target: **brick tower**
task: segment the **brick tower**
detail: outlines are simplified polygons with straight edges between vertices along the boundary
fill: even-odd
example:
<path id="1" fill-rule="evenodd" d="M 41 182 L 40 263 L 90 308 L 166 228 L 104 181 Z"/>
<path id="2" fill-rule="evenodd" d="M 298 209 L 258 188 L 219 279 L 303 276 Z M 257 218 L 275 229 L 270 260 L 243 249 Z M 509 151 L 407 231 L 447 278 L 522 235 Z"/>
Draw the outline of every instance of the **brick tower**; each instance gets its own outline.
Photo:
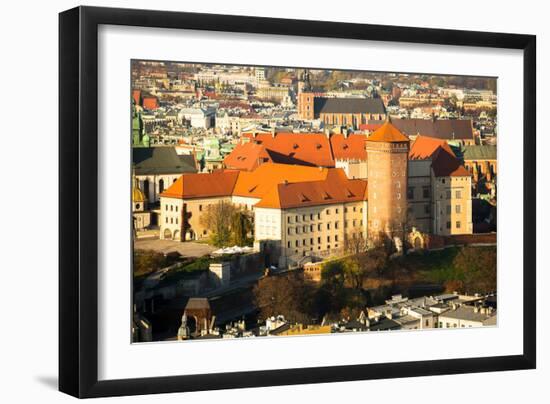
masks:
<path id="1" fill-rule="evenodd" d="M 407 180 L 409 139 L 394 126 L 388 120 L 378 129 L 369 136 L 366 143 L 367 157 L 368 183 L 368 236 L 370 240 L 378 240 L 381 235 L 385 235 L 391 239 L 398 236 L 403 241 L 407 220 Z"/>

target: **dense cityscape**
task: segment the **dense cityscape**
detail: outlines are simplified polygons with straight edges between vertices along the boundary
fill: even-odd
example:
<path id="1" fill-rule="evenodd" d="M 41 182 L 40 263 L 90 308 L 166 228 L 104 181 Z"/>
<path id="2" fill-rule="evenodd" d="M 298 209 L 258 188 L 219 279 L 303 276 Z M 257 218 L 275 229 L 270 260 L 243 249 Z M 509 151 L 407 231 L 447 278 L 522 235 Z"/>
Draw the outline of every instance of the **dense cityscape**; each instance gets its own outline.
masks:
<path id="1" fill-rule="evenodd" d="M 138 342 L 274 336 L 492 326 L 497 325 L 496 260 L 497 154 L 497 78 L 187 63 L 133 60 L 131 74 L 132 211 L 134 240 L 132 341 Z"/>

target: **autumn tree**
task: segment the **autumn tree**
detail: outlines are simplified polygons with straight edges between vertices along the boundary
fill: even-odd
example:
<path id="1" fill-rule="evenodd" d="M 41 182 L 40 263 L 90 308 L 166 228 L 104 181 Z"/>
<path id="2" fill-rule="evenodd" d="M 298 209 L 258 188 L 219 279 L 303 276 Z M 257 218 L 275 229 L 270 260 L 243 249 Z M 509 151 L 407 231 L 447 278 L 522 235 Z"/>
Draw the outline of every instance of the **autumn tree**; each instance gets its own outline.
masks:
<path id="1" fill-rule="evenodd" d="M 462 274 L 463 289 L 462 291 L 470 293 L 486 293 L 496 291 L 497 274 L 496 261 L 496 248 L 487 248 L 463 247 L 453 260 L 453 264 L 457 271 Z"/>
<path id="2" fill-rule="evenodd" d="M 379 277 L 383 275 L 384 270 L 387 266 L 388 262 L 388 256 L 386 250 L 382 247 L 377 247 L 355 255 L 348 258 L 344 261 L 344 271 L 346 279 L 354 289 L 362 290 L 364 281 L 369 277 Z"/>
<path id="3" fill-rule="evenodd" d="M 219 201 L 218 203 L 207 206 L 200 219 L 201 224 L 210 231 L 210 243 L 219 247 L 228 246 L 229 244 L 243 246 L 248 244 L 248 237 L 252 231 L 252 223 L 251 219 L 246 213 L 230 202 L 224 201 Z"/>
<path id="4" fill-rule="evenodd" d="M 288 320 L 292 322 L 308 323 L 314 314 L 313 309 L 314 288 L 310 283 L 306 282 L 300 274 L 293 273 L 279 276 L 271 276 L 260 279 L 253 289 L 254 301 L 260 312 L 260 316 L 265 319 L 277 315 L 282 315 Z"/>

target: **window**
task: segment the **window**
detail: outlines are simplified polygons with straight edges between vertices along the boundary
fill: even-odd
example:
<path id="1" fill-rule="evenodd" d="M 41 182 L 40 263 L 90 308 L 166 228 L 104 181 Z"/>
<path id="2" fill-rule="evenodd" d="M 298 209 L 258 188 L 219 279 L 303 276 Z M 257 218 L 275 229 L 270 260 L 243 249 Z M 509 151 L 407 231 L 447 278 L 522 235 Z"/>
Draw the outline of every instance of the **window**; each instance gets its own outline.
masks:
<path id="1" fill-rule="evenodd" d="M 355 205 L 353 208 L 353 212 L 356 212 L 356 208 Z"/>
<path id="2" fill-rule="evenodd" d="M 356 225 L 356 220 L 354 219 L 352 223 L 352 226 L 355 227 Z"/>
<path id="3" fill-rule="evenodd" d="M 310 220 L 314 220 L 314 215 L 312 214 L 310 214 Z"/>
<path id="4" fill-rule="evenodd" d="M 287 230 L 287 234 L 290 235 L 291 235 L 292 231 L 291 233 L 291 228 L 288 228 Z"/>
<path id="5" fill-rule="evenodd" d="M 461 199 L 461 190 L 456 190 L 455 192 L 455 196 L 457 199 Z"/>
<path id="6" fill-rule="evenodd" d="M 165 210 L 168 211 L 168 205 L 165 205 Z"/>
<path id="7" fill-rule="evenodd" d="M 310 225 L 310 232 L 313 232 L 314 230 L 314 225 Z"/>
<path id="8" fill-rule="evenodd" d="M 425 321 L 425 326 L 428 327 L 429 325 L 429 321 L 427 318 Z"/>
<path id="9" fill-rule="evenodd" d="M 396 196 L 396 197 L 398 200 L 401 199 L 401 193 L 397 193 Z"/>
<path id="10" fill-rule="evenodd" d="M 317 227 L 319 232 L 320 231 L 321 231 L 322 226 L 323 225 L 319 223 Z"/>
<path id="11" fill-rule="evenodd" d="M 165 218 L 165 222 L 167 225 L 168 221 L 168 217 Z"/>
<path id="12" fill-rule="evenodd" d="M 317 216 L 318 219 L 321 219 L 321 213 L 318 213 Z"/>
<path id="13" fill-rule="evenodd" d="M 170 218 L 170 224 L 173 224 L 173 218 Z"/>
<path id="14" fill-rule="evenodd" d="M 451 222 L 449 221 L 446 222 L 446 227 L 447 229 L 451 229 Z"/>
<path id="15" fill-rule="evenodd" d="M 202 207 L 203 209 L 202 205 L 199 205 L 199 211 L 202 211 Z"/>
<path id="16" fill-rule="evenodd" d="M 313 245 L 314 243 L 314 239 L 312 238 L 310 238 L 310 245 Z"/>
<path id="17" fill-rule="evenodd" d="M 414 187 L 408 187 L 407 190 L 407 199 L 414 199 Z"/>
<path id="18" fill-rule="evenodd" d="M 291 243 L 289 240 L 287 243 L 287 247 L 290 248 L 291 247 Z"/>
<path id="19" fill-rule="evenodd" d="M 307 233 L 307 231 L 308 227 L 304 225 L 303 228 L 303 233 Z"/>
<path id="20" fill-rule="evenodd" d="M 327 242 L 330 242 L 331 241 L 331 237 L 329 236 L 327 236 Z"/>
<path id="21" fill-rule="evenodd" d="M 338 242 L 338 235 L 335 235 L 334 238 L 335 242 Z"/>
<path id="22" fill-rule="evenodd" d="M 451 205 L 447 205 L 446 207 L 446 211 L 447 215 L 451 214 Z"/>
<path id="23" fill-rule="evenodd" d="M 348 212 L 348 208 L 346 206 L 344 209 L 344 213 L 347 213 Z"/>
<path id="24" fill-rule="evenodd" d="M 423 190 L 423 198 L 430 198 L 430 188 L 426 187 L 424 187 Z"/>
<path id="25" fill-rule="evenodd" d="M 456 221 L 456 228 L 459 229 L 461 228 L 461 222 L 460 221 Z"/>
<path id="26" fill-rule="evenodd" d="M 424 210 L 425 214 L 429 214 L 431 213 L 431 209 L 429 204 L 427 204 L 424 206 Z"/>
<path id="27" fill-rule="evenodd" d="M 449 189 L 446 193 L 446 197 L 447 199 L 451 199 L 451 192 Z"/>
<path id="28" fill-rule="evenodd" d="M 455 205 L 455 213 L 457 213 L 457 214 L 461 213 L 461 205 Z"/>
<path id="29" fill-rule="evenodd" d="M 306 214 L 302 215 L 302 220 L 305 221 L 306 221 L 306 215 L 304 215 Z"/>
<path id="30" fill-rule="evenodd" d="M 335 210 L 335 214 L 338 214 L 339 213 L 339 209 L 337 207 Z"/>
<path id="31" fill-rule="evenodd" d="M 299 240 L 296 240 L 295 242 L 295 246 L 298 247 L 299 245 Z"/>
<path id="32" fill-rule="evenodd" d="M 296 223 L 300 222 L 299 221 L 299 216 L 296 215 L 295 218 Z"/>
<path id="33" fill-rule="evenodd" d="M 328 231 L 329 229 L 330 231 L 331 226 L 330 222 L 326 224 L 328 225 L 326 226 Z"/>
<path id="34" fill-rule="evenodd" d="M 344 228 L 347 228 L 348 226 L 348 221 L 345 221 L 344 224 Z"/>
<path id="35" fill-rule="evenodd" d="M 172 205 L 170 205 L 170 211 L 173 211 L 174 206 Z"/>
<path id="36" fill-rule="evenodd" d="M 339 228 L 339 223 L 337 220 L 334 225 L 334 228 L 337 229 Z"/>
<path id="37" fill-rule="evenodd" d="M 321 237 L 318 237 L 317 239 L 317 243 L 320 244 L 321 242 Z"/>
<path id="38" fill-rule="evenodd" d="M 178 219 L 176 216 L 175 220 L 175 224 L 178 224 Z"/>
<path id="39" fill-rule="evenodd" d="M 287 223 L 291 223 L 291 218 L 289 217 L 291 216 L 287 217 Z"/>
<path id="40" fill-rule="evenodd" d="M 330 209 L 327 209 L 326 212 L 327 215 L 330 215 Z"/>

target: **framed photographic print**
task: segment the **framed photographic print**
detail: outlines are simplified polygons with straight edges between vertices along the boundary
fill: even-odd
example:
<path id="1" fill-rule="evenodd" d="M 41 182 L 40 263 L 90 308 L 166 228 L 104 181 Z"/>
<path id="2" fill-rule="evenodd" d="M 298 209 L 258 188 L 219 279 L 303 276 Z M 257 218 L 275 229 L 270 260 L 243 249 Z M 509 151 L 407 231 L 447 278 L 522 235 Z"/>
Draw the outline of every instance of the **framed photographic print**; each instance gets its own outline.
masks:
<path id="1" fill-rule="evenodd" d="M 525 35 L 187 13 L 81 7 L 60 13 L 60 370 L 60 390 L 78 398 L 480 372 L 535 368 L 535 318 L 535 36 Z"/>

